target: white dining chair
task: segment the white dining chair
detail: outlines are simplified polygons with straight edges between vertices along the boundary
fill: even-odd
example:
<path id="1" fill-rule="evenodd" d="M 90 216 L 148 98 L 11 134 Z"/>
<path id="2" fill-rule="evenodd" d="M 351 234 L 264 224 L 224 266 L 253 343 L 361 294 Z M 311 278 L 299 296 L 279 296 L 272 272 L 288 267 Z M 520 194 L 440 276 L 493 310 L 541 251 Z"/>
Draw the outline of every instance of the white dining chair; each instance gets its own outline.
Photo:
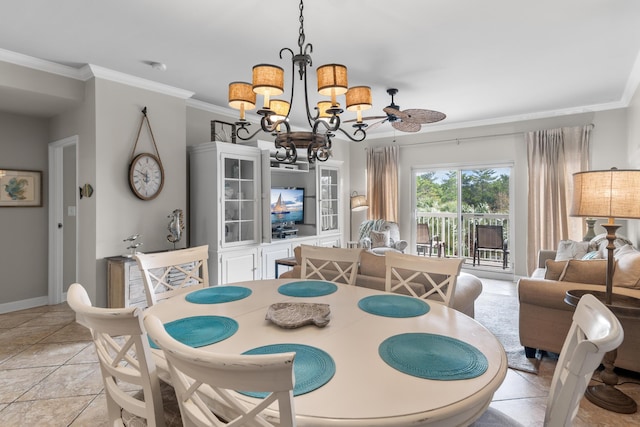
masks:
<path id="1" fill-rule="evenodd" d="M 580 299 L 573 316 L 573 321 L 562 348 L 554 373 L 546 405 L 544 427 L 568 427 L 572 426 L 578 412 L 580 402 L 591 379 L 594 371 L 598 368 L 605 354 L 618 348 L 624 338 L 624 332 L 620 323 L 614 314 L 601 302 L 591 294 L 586 294 Z M 480 427 L 495 425 L 492 420 L 500 416 L 504 419 L 505 415 L 491 407 L 473 426 Z M 508 425 L 516 426 L 520 425 L 517 421 L 512 419 Z"/>
<path id="2" fill-rule="evenodd" d="M 135 258 L 143 274 L 144 287 L 148 306 L 152 306 L 159 301 L 200 288 L 209 287 L 208 266 L 208 245 L 191 248 L 146 254 L 138 253 Z"/>
<path id="3" fill-rule="evenodd" d="M 306 245 L 301 245 L 301 278 L 306 279 L 315 279 L 333 281 L 347 284 L 354 285 L 357 275 L 361 249 L 353 248 L 334 248 Z"/>
<path id="4" fill-rule="evenodd" d="M 166 331 L 160 319 L 148 313 L 143 320 L 152 340 L 164 351 L 173 384 L 175 388 L 185 426 L 225 426 L 232 427 L 250 425 L 291 427 L 296 425 L 293 395 L 294 379 L 293 366 L 295 352 L 260 355 L 219 354 L 204 350 L 187 346 L 173 339 Z M 266 392 L 267 396 L 254 406 L 243 403 L 235 390 L 241 390 L 245 392 Z M 215 409 L 202 398 L 206 395 L 211 396 L 211 389 L 215 394 L 214 399 L 220 399 L 226 409 Z M 268 415 L 262 412 L 276 401 L 279 413 Z"/>
<path id="5" fill-rule="evenodd" d="M 451 307 L 453 303 L 456 283 L 464 260 L 460 258 L 429 258 L 413 255 L 391 252 L 386 252 L 385 257 L 386 274 L 385 279 L 385 291 L 390 292 L 396 292 L 400 289 L 406 290 L 414 297 L 425 299 L 437 294 L 444 304 Z M 424 293 L 416 293 L 415 283 L 424 284 Z"/>
<path id="6" fill-rule="evenodd" d="M 146 333 L 143 327 L 140 308 L 135 307 L 112 309 L 93 307 L 86 291 L 79 283 L 73 283 L 67 293 L 67 303 L 76 312 L 76 321 L 90 329 L 100 365 L 108 411 L 109 426 L 175 426 L 182 425 L 179 406 L 171 386 L 159 380 Z M 137 389 L 141 389 L 139 393 L 131 393 Z"/>

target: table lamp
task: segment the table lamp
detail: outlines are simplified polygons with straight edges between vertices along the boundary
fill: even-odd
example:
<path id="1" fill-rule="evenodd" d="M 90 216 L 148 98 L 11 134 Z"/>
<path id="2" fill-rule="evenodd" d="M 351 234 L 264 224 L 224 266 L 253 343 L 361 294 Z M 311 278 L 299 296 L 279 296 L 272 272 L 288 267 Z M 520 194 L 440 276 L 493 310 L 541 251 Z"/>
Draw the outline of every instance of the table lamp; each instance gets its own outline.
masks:
<path id="1" fill-rule="evenodd" d="M 625 218 L 636 219 L 640 218 L 640 203 L 638 197 L 640 193 L 640 170 L 620 170 L 614 168 L 606 170 L 579 172 L 574 174 L 573 189 L 573 199 L 571 211 L 571 216 L 592 217 L 601 217 L 608 218 L 608 222 L 602 225 L 606 230 L 608 243 L 606 285 L 606 305 L 612 305 L 612 283 L 614 264 L 613 252 L 615 248 L 616 231 L 621 226 L 615 223 L 615 218 Z"/>
<path id="2" fill-rule="evenodd" d="M 615 218 L 623 218 L 636 219 L 640 218 L 640 202 L 638 198 L 640 191 L 640 170 L 619 170 L 614 168 L 607 170 L 580 172 L 574 174 L 572 211 L 571 216 L 608 218 L 608 222 L 601 225 L 607 230 L 607 260 L 605 304 L 617 317 L 640 316 L 640 300 L 630 297 L 616 294 L 616 299 L 613 298 L 614 251 L 615 247 L 616 232 L 620 225 L 615 223 Z M 617 349 L 606 354 L 603 360 L 604 370 L 599 374 L 604 384 L 588 387 L 584 395 L 593 403 L 606 409 L 621 413 L 634 413 L 638 409 L 635 401 L 615 387 L 618 382 L 618 377 L 614 370 L 614 365 L 617 354 Z M 569 294 L 582 292 L 597 293 L 589 291 L 568 291 L 565 301 L 569 301 L 572 305 L 576 303 Z"/>

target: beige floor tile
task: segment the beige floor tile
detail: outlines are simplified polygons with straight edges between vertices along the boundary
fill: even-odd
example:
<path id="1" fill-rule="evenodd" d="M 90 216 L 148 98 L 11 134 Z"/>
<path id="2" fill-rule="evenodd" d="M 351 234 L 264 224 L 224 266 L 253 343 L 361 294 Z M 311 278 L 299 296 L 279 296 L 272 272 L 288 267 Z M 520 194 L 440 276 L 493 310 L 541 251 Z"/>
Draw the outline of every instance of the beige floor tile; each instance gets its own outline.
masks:
<path id="1" fill-rule="evenodd" d="M 11 329 L 22 325 L 27 322 L 37 318 L 43 314 L 39 313 L 24 313 L 20 314 L 10 313 L 5 314 L 0 314 L 0 331 L 7 329 Z"/>
<path id="2" fill-rule="evenodd" d="M 64 365 L 58 368 L 48 376 L 21 396 L 18 400 L 23 401 L 41 399 L 50 399 L 62 397 L 94 395 L 100 393 L 103 389 L 103 384 L 98 363 L 92 364 Z"/>
<path id="3" fill-rule="evenodd" d="M 108 427 L 109 425 L 105 394 L 101 393 L 94 398 L 89 404 L 70 425 L 69 427 Z"/>
<path id="4" fill-rule="evenodd" d="M 48 366 L 55 366 L 64 364 L 83 350 L 88 344 L 84 342 L 77 343 L 63 343 L 35 344 L 26 348 L 21 352 L 15 355 L 10 359 L 1 364 L 3 369 Z"/>
<path id="5" fill-rule="evenodd" d="M 88 328 L 74 322 L 75 323 L 70 323 L 64 326 L 54 333 L 41 340 L 42 343 L 67 342 L 90 341 L 92 340 L 91 334 Z"/>
<path id="6" fill-rule="evenodd" d="M 51 311 L 40 315 L 22 324 L 21 326 L 34 326 L 57 325 L 61 325 L 63 326 L 75 322 L 75 313 L 67 311 Z"/>
<path id="7" fill-rule="evenodd" d="M 29 347 L 29 345 L 19 345 L 17 344 L 13 345 L 9 344 L 11 345 L 6 345 L 0 346 L 0 369 L 2 369 L 2 363 Z"/>
<path id="8" fill-rule="evenodd" d="M 5 426 L 17 426 L 60 427 L 68 426 L 82 411 L 90 402 L 95 396 L 77 396 L 66 398 L 58 398 L 47 400 L 35 400 L 23 402 L 17 402 L 9 405 L 0 412 L 0 425 Z"/>
<path id="9" fill-rule="evenodd" d="M 56 367 L 43 367 L 39 368 L 28 368 L 22 369 L 0 370 L 0 402 L 5 403 L 11 403 L 30 389 L 42 381 L 46 377 L 56 370 Z"/>
<path id="10" fill-rule="evenodd" d="M 533 398 L 541 397 L 546 398 L 547 394 L 547 389 L 544 389 L 528 381 L 517 373 L 516 371 L 509 369 L 506 378 L 494 395 L 493 400 L 496 401 L 512 399 Z"/>
<path id="11" fill-rule="evenodd" d="M 67 364 L 93 363 L 98 362 L 98 356 L 97 356 L 93 342 L 83 342 L 84 348 L 76 355 L 67 362 Z"/>
<path id="12" fill-rule="evenodd" d="M 59 325 L 51 325 L 47 326 L 23 327 L 18 327 L 8 330 L 4 330 L 0 331 L 0 346 L 11 345 L 23 345 L 34 344 L 40 341 L 59 330 L 62 327 Z"/>

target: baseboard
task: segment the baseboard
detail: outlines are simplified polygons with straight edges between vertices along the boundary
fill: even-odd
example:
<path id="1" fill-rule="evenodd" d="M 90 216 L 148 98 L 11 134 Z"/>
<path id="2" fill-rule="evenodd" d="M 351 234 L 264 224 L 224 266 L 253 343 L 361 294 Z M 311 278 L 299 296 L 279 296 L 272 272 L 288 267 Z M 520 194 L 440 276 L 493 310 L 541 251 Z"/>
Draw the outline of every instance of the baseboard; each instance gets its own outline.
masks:
<path id="1" fill-rule="evenodd" d="M 23 300 L 0 304 L 0 314 L 2 314 L 26 309 L 48 305 L 49 301 L 48 296 L 44 296 L 40 297 Z"/>

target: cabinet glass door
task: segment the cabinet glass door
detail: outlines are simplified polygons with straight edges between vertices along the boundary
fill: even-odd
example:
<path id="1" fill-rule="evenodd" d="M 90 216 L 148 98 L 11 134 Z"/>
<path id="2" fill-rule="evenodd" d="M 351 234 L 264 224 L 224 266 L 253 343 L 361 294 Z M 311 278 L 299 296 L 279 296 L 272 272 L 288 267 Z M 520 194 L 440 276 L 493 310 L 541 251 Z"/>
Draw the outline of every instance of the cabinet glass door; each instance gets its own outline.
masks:
<path id="1" fill-rule="evenodd" d="M 229 243 L 255 241 L 257 237 L 256 216 L 256 196 L 255 192 L 256 184 L 255 180 L 257 163 L 255 159 L 236 157 L 223 157 L 224 188 L 222 193 L 224 213 L 223 243 Z"/>
<path id="2" fill-rule="evenodd" d="M 334 168 L 324 167 L 319 167 L 320 212 L 319 213 L 320 220 L 319 224 L 322 232 L 339 230 L 339 208 L 338 203 L 339 191 L 338 170 Z"/>

